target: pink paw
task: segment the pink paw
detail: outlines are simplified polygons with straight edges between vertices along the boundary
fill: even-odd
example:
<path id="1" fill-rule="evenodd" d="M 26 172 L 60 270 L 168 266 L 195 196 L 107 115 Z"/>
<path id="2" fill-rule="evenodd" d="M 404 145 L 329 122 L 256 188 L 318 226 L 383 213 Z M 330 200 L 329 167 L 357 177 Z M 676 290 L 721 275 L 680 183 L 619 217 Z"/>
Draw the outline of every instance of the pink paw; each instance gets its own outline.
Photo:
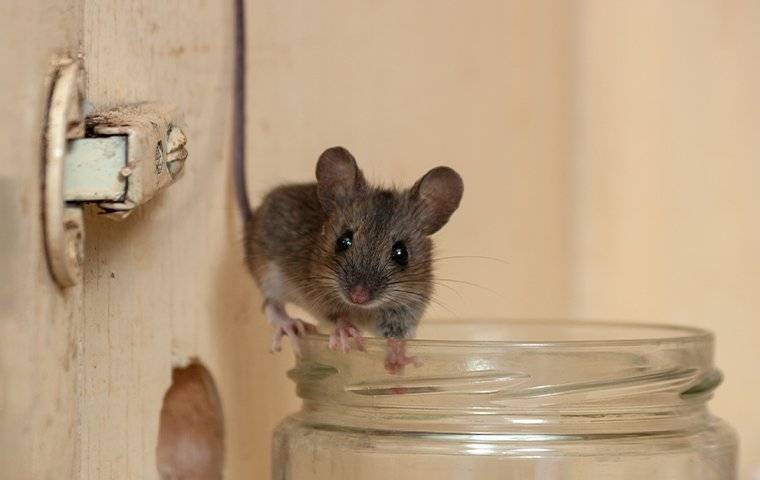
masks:
<path id="1" fill-rule="evenodd" d="M 388 339 L 387 341 L 388 349 L 385 360 L 385 367 L 388 372 L 392 374 L 398 374 L 402 372 L 406 366 L 412 364 L 416 367 L 423 365 L 417 358 L 416 356 L 406 356 L 406 344 L 404 340 L 396 339 Z"/>
<path id="2" fill-rule="evenodd" d="M 361 331 L 350 322 L 345 320 L 338 320 L 335 329 L 329 339 L 329 349 L 334 350 L 340 346 L 342 352 L 347 353 L 350 351 L 350 345 L 349 340 L 353 338 L 355 341 L 357 350 L 364 351 L 364 345 Z"/>
<path id="3" fill-rule="evenodd" d="M 295 355 L 300 359 L 302 355 L 299 338 L 309 333 L 316 333 L 317 329 L 312 325 L 305 322 L 299 319 L 289 319 L 278 321 L 275 325 L 275 331 L 273 335 L 271 349 L 272 353 L 281 351 L 282 345 L 282 337 L 287 336 L 291 344 L 291 347 Z"/>

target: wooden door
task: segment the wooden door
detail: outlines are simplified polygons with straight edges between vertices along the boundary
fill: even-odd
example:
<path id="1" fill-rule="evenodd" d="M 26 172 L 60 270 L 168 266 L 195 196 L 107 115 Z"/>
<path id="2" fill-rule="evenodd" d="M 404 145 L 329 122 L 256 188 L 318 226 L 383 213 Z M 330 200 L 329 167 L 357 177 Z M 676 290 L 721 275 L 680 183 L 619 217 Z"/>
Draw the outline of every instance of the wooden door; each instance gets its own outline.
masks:
<path id="1" fill-rule="evenodd" d="M 0 80 L 0 240 L 0 306 L 0 477 L 11 479 L 158 479 L 156 452 L 162 401 L 172 381 L 172 369 L 197 358 L 211 373 L 220 395 L 225 419 L 226 478 L 267 478 L 269 469 L 268 441 L 273 424 L 296 406 L 291 386 L 283 374 L 292 358 L 268 354 L 269 331 L 259 314 L 260 298 L 243 267 L 239 223 L 229 190 L 233 2 L 36 0 L 8 0 L 0 6 L 0 53 L 4 68 Z M 85 89 L 86 107 L 93 110 L 142 101 L 166 102 L 176 107 L 188 138 L 189 156 L 183 178 L 122 222 L 112 222 L 89 210 L 85 218 L 86 240 L 83 280 L 76 286 L 62 291 L 51 278 L 46 261 L 41 219 L 41 167 L 43 130 L 53 61 L 57 54 L 80 55 L 86 75 Z"/>

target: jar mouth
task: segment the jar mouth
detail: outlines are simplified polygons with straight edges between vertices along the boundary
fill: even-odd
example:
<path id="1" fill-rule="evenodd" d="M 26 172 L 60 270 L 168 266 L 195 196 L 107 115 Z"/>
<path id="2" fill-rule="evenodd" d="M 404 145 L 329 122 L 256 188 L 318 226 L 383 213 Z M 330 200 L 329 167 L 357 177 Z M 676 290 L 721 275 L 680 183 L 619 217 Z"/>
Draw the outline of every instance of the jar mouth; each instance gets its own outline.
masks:
<path id="1" fill-rule="evenodd" d="M 416 338 L 407 340 L 409 347 L 417 347 L 500 348 L 527 348 L 625 346 L 630 347 L 671 345 L 713 342 L 713 333 L 702 328 L 660 323 L 645 323 L 625 321 L 569 320 L 543 319 L 498 319 L 494 318 L 472 319 L 443 319 L 429 319 L 419 328 Z M 369 344 L 382 344 L 385 340 L 378 338 L 366 338 Z M 315 336 L 327 339 L 326 335 L 319 334 Z"/>
<path id="2" fill-rule="evenodd" d="M 630 426 L 664 432 L 694 415 L 701 415 L 710 396 L 723 378 L 713 364 L 713 334 L 705 330 L 681 326 L 630 322 L 563 320 L 441 320 L 426 322 L 420 330 L 418 339 L 407 340 L 407 354 L 417 360 L 399 373 L 390 373 L 384 364 L 391 347 L 381 338 L 366 338 L 363 351 L 354 349 L 347 353 L 329 348 L 327 336 L 307 334 L 301 345 L 303 355 L 289 375 L 296 382 L 298 395 L 304 400 L 304 411 L 338 412 L 332 421 L 365 427 L 362 419 L 399 417 L 420 428 L 456 429 L 462 417 L 470 427 L 476 422 L 480 431 L 491 431 L 544 428 L 555 432 L 558 426 L 584 422 L 593 432 L 643 417 L 652 426 Z"/>

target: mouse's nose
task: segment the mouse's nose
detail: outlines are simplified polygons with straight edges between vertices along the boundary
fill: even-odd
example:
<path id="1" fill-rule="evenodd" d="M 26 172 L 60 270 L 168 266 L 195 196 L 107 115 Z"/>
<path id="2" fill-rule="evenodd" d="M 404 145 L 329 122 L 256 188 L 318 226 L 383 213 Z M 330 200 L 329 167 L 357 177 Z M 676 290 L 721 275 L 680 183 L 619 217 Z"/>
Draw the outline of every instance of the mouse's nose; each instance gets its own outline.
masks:
<path id="1" fill-rule="evenodd" d="M 349 291 L 349 296 L 352 302 L 356 304 L 363 304 L 367 302 L 371 299 L 371 294 L 369 290 L 366 286 L 361 284 L 357 284 L 352 287 Z"/>

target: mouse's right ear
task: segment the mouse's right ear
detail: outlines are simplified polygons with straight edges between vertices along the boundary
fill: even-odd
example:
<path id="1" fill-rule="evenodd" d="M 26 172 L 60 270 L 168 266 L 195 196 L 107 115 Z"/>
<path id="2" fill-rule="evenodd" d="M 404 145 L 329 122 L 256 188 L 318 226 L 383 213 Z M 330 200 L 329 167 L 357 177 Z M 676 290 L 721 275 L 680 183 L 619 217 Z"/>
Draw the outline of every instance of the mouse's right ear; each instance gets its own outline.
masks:
<path id="1" fill-rule="evenodd" d="M 317 163 L 316 172 L 318 197 L 325 211 L 329 211 L 336 207 L 340 207 L 350 201 L 352 197 L 366 189 L 366 183 L 362 173 L 358 167 L 355 159 L 349 151 L 342 147 L 332 147 L 323 152 Z"/>

